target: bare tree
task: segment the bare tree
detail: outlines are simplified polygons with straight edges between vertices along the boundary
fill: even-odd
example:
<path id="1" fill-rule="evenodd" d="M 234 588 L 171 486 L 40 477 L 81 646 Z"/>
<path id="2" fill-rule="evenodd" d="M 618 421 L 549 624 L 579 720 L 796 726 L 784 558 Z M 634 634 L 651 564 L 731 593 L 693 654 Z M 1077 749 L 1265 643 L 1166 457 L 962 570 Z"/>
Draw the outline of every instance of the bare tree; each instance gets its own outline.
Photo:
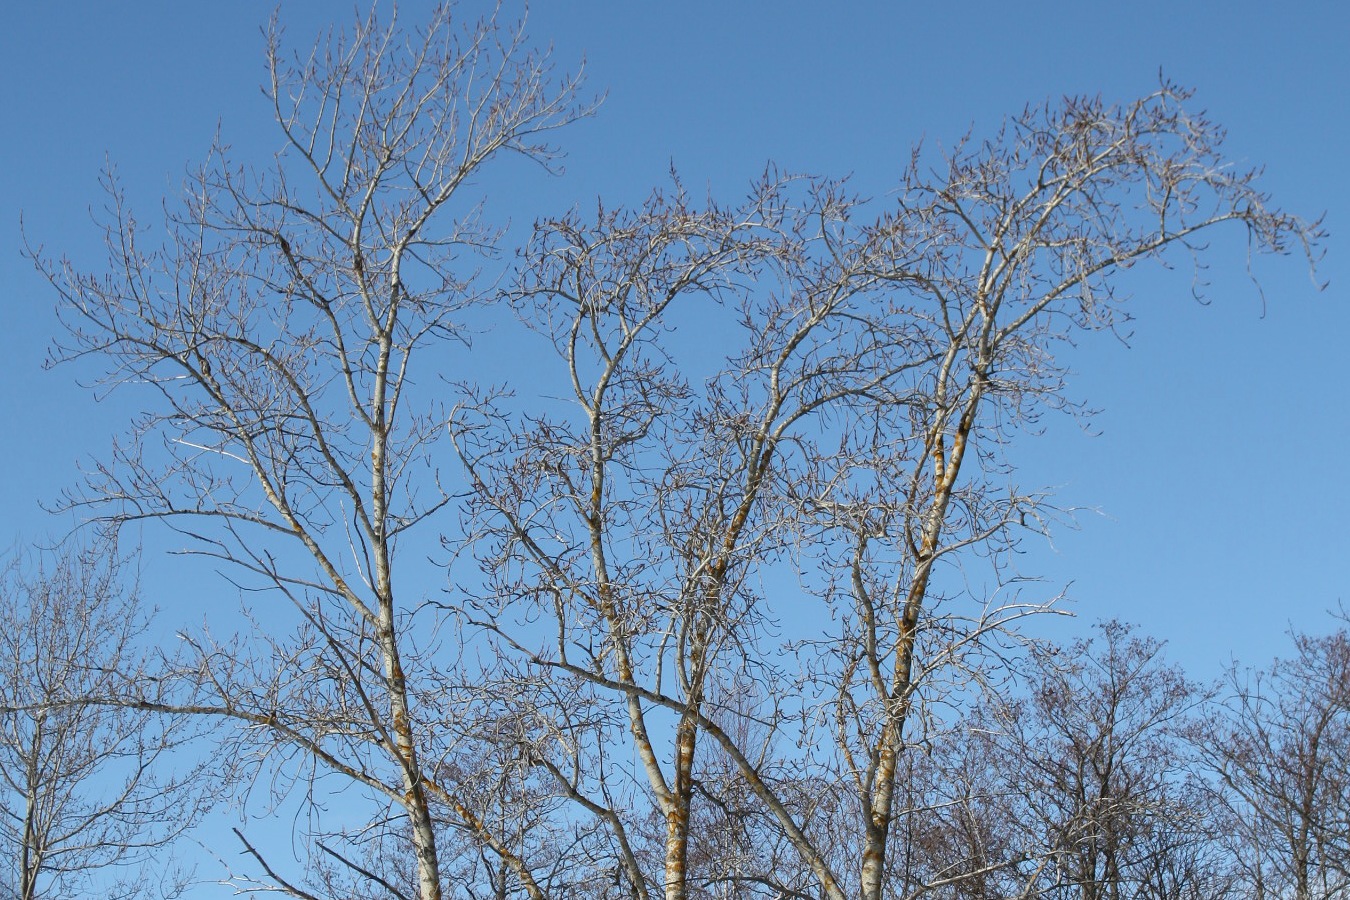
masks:
<path id="1" fill-rule="evenodd" d="M 394 896 L 441 897 L 444 834 L 458 830 L 507 861 L 530 883 L 490 810 L 473 801 L 479 781 L 499 774 L 462 770 L 461 759 L 496 765 L 470 750 L 454 687 L 460 675 L 444 670 L 437 623 L 424 611 L 416 580 L 403 575 L 398 549 L 450 501 L 433 449 L 446 430 L 433 371 L 449 377 L 459 315 L 482 298 L 475 273 L 498 235 L 481 220 L 473 183 L 491 162 L 511 154 L 548 166 L 555 157 L 546 133 L 588 111 L 574 103 L 574 78 L 553 79 L 547 61 L 525 45 L 520 26 L 489 20 L 465 23 L 447 6 L 413 29 L 370 15 L 292 59 L 283 48 L 277 23 L 268 32 L 269 96 L 284 149 L 261 171 L 233 162 L 221 146 L 189 181 L 182 201 L 168 216 L 161 246 L 132 214 L 114 179 L 108 180 L 108 274 L 91 276 L 32 252 L 59 294 L 69 335 L 57 358 L 97 357 L 110 383 L 150 386 L 157 398 L 72 502 L 111 524 L 155 518 L 179 530 L 194 551 L 227 563 L 237 584 L 289 600 L 290 617 L 275 608 L 247 639 L 217 642 L 205 633 L 190 639 L 196 658 L 181 672 L 179 695 L 161 706 L 238 723 L 232 757 L 253 773 L 274 762 L 306 793 L 309 778 L 339 779 L 372 801 L 369 821 L 316 824 L 316 855 L 345 867 L 353 881 Z M 413 884 L 385 877 L 364 862 L 364 847 L 378 843 L 416 860 Z M 305 897 L 303 879 L 288 877 L 247 844 L 270 883 Z"/>
<path id="2" fill-rule="evenodd" d="M 127 683 L 152 679 L 144 666 L 146 621 L 134 590 L 125 584 L 114 548 L 104 543 L 25 558 L 16 554 L 0 575 L 0 841 L 9 860 L 0 876 L 0 892 L 19 900 L 97 892 L 110 897 L 172 896 L 181 888 L 171 865 L 162 862 L 166 847 L 198 817 L 194 799 L 202 793 L 201 771 L 173 772 L 171 753 L 190 737 L 187 722 L 117 705 L 89 705 L 87 698 L 126 695 Z"/>
<path id="3" fill-rule="evenodd" d="M 1295 656 L 1277 661 L 1267 669 L 1253 672 L 1234 667 L 1227 678 L 1229 695 L 1223 708 L 1213 715 L 1200 741 L 1220 780 L 1228 814 L 1217 821 L 1235 857 L 1240 861 L 1246 888 L 1254 898 L 1291 896 L 1303 900 L 1350 897 L 1350 716 L 1350 632 L 1343 628 L 1324 636 L 1295 634 Z"/>
<path id="4" fill-rule="evenodd" d="M 640 207 L 544 222 L 527 252 L 517 302 L 525 323 L 551 341 L 571 405 L 530 406 L 483 391 L 467 391 L 453 430 L 474 490 L 471 548 L 488 583 L 457 606 L 512 664 L 504 684 L 531 696 L 542 729 L 529 758 L 610 835 L 617 866 L 636 897 L 661 892 L 670 900 L 727 879 L 770 895 L 880 898 L 903 875 L 897 834 L 908 832 L 909 753 L 938 739 L 952 720 L 943 709 L 996 677 L 1022 616 L 1045 607 L 1019 599 L 1005 565 L 1022 529 L 1038 530 L 1048 513 L 1040 498 L 1011 486 L 1006 448 L 1017 427 L 1066 402 L 1053 349 L 1082 329 L 1114 327 L 1125 316 L 1112 276 L 1139 262 L 1199 252 L 1201 236 L 1233 224 L 1259 252 L 1311 251 L 1319 229 L 1271 207 L 1253 179 L 1222 159 L 1218 127 L 1185 109 L 1186 93 L 1169 85 L 1120 108 L 1087 98 L 1026 110 L 988 140 L 960 143 L 935 170 L 917 153 L 896 202 L 876 210 L 835 182 L 767 174 L 740 204 L 695 203 L 676 182 Z M 797 862 L 735 875 L 726 840 L 705 848 L 697 805 L 742 808 L 724 799 L 731 788 L 753 801 L 740 824 L 770 824 Z M 994 589 L 972 588 L 979 559 Z M 907 894 L 950 883 L 948 872 Z"/>
<path id="5" fill-rule="evenodd" d="M 993 704 L 971 720 L 969 739 L 988 754 L 981 787 L 993 812 L 984 813 L 1005 847 L 1016 847 L 1024 857 L 1046 860 L 1020 892 L 1085 900 L 1140 898 L 1223 897 L 1233 883 L 1225 855 L 1211 842 L 1205 791 L 1193 773 L 1188 733 L 1205 697 L 1163 654 L 1159 642 L 1134 635 L 1130 627 L 1111 621 L 1099 626 L 1099 634 L 1061 648 L 1039 648 L 1029 655 L 1026 696 Z"/>
<path id="6" fill-rule="evenodd" d="M 304 897 L 320 883 L 395 896 L 441 897 L 453 869 L 461 895 L 688 897 L 691 893 L 880 898 L 898 876 L 912 749 L 941 737 L 951 704 L 996 675 L 1022 616 L 1044 607 L 1008 589 L 1007 557 L 1023 527 L 1041 528 L 1041 499 L 1011 485 L 1005 448 L 1016 427 L 1064 401 L 1055 343 L 1121 319 L 1112 275 L 1140 261 L 1198 251 L 1201 235 L 1231 223 L 1262 253 L 1311 247 L 1318 228 L 1281 212 L 1220 154 L 1220 135 L 1171 84 L 1126 107 L 1079 99 L 1028 110 L 987 140 L 962 142 L 934 167 L 917 153 L 895 201 L 868 205 L 839 182 L 766 173 L 740 202 L 695 201 L 676 183 L 637 208 L 545 220 L 523 253 L 513 309 L 553 350 L 554 368 L 536 385 L 525 370 L 505 391 L 452 364 L 461 317 L 489 314 L 464 256 L 494 240 L 465 201 L 478 170 L 504 152 L 549 161 L 541 135 L 585 112 L 511 30 L 491 22 L 460 31 L 445 9 L 415 35 L 368 21 L 291 66 L 272 42 L 270 94 L 287 147 L 265 175 L 252 175 L 216 154 L 192 182 L 162 249 L 153 250 L 113 186 L 109 275 L 92 276 L 37 258 L 62 297 L 71 355 L 103 360 L 112 383 L 148 383 L 158 402 L 76 499 L 112 523 L 153 517 L 180 529 L 199 551 L 228 562 L 244 587 L 266 587 L 292 601 L 294 633 L 221 643 L 199 635 L 170 709 L 240 722 L 231 758 L 289 770 L 307 792 L 322 777 L 354 785 L 371 801 L 368 819 L 315 825 L 315 879 L 291 880 L 248 844 L 269 883 Z M 462 491 L 462 520 L 440 530 L 457 563 L 447 599 L 424 604 L 395 558 Z M 972 572 L 989 560 L 987 591 Z"/>

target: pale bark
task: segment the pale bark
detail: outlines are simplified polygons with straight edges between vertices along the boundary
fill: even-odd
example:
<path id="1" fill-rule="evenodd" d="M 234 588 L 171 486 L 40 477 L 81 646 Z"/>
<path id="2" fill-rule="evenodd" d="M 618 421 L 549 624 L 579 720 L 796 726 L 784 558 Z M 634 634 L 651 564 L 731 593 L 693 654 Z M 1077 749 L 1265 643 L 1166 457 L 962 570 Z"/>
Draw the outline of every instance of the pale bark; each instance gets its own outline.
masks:
<path id="1" fill-rule="evenodd" d="M 496 236 L 462 200 L 467 186 L 497 157 L 515 153 L 547 165 L 555 157 L 545 135 L 590 110 L 575 102 L 576 79 L 553 79 L 545 58 L 528 49 L 518 25 L 488 20 L 463 24 L 448 5 L 412 29 L 368 15 L 294 60 L 282 49 L 278 23 L 269 31 L 269 100 L 284 146 L 267 173 L 254 177 L 217 149 L 169 212 L 167 246 L 149 251 L 115 184 L 110 184 L 109 278 L 83 276 L 66 265 L 37 260 L 62 296 L 70 357 L 97 353 L 107 364 L 107 382 L 151 384 L 161 401 L 73 502 L 115 526 L 138 519 L 163 519 L 196 541 L 191 549 L 225 562 L 248 587 L 267 587 L 293 604 L 295 632 L 283 638 L 260 630 L 244 649 L 191 638 L 197 658 L 179 669 L 175 695 L 146 701 L 154 708 L 251 724 L 237 735 L 239 777 L 251 779 L 246 763 L 289 745 L 311 774 L 336 773 L 369 792 L 372 831 L 325 830 L 318 813 L 316 843 L 346 870 L 329 892 L 400 869 L 392 860 L 361 862 L 327 848 L 327 837 L 353 848 L 401 843 L 421 900 L 439 900 L 446 887 L 446 845 L 480 847 L 502 859 L 527 889 L 533 884 L 529 867 L 489 808 L 507 796 L 468 798 L 492 773 L 482 755 L 463 749 L 477 740 L 472 722 L 432 712 L 459 677 L 425 654 L 410 627 L 413 606 L 395 593 L 408 563 L 396 553 L 398 540 L 444 511 L 452 499 L 438 480 L 434 444 L 445 435 L 446 418 L 411 376 L 413 358 L 430 360 L 449 378 L 457 377 L 444 349 L 455 344 L 460 312 L 484 299 L 460 257 L 465 246 L 490 247 Z M 278 889 L 303 894 L 302 880 L 276 878 Z M 434 483 L 422 484 L 413 464 L 425 463 Z M 391 807 L 406 815 L 406 834 L 398 833 Z"/>
<path id="2" fill-rule="evenodd" d="M 910 825 L 936 803 L 914 784 L 913 753 L 953 724 L 939 708 L 997 680 L 981 651 L 1017 641 L 1018 622 L 1052 603 L 1002 598 L 1020 538 L 1044 530 L 1042 498 L 1008 485 L 1018 429 L 1066 402 L 1055 345 L 1127 317 L 1113 290 L 1115 272 L 1148 259 L 1199 253 L 1196 239 L 1232 222 L 1264 253 L 1315 247 L 1319 228 L 1272 208 L 1253 180 L 1222 160 L 1218 128 L 1184 111 L 1185 93 L 1169 85 L 1124 108 L 1079 99 L 1027 110 L 986 142 L 960 143 L 935 166 L 917 154 L 896 194 L 868 203 L 833 181 L 766 173 L 739 204 L 695 203 L 677 181 L 636 208 L 541 220 L 508 290 L 477 291 L 458 254 L 496 237 L 451 208 L 482 167 L 507 151 L 550 160 L 540 135 L 584 113 L 513 32 L 488 23 L 453 41 L 445 13 L 412 40 L 374 23 L 288 74 L 273 44 L 272 100 L 288 149 L 265 184 L 214 160 L 196 182 L 164 256 L 142 252 L 115 191 L 111 281 L 47 264 L 73 334 L 70 352 L 108 359 L 111 382 L 152 383 L 165 402 L 132 435 L 142 447 L 165 438 L 165 453 L 120 449 L 83 498 L 111 521 L 180 520 L 202 549 L 292 600 L 300 626 L 292 637 L 255 636 L 252 654 L 197 638 L 191 695 L 151 706 L 237 721 L 370 792 L 373 828 L 409 855 L 419 897 L 439 898 L 462 864 L 504 896 L 517 888 L 536 900 L 582 892 L 684 898 L 715 890 L 878 900 L 904 887 L 914 898 L 1015 866 L 1011 858 L 973 857 L 952 871 L 902 859 Z M 479 384 L 471 351 L 451 362 L 459 308 L 489 309 L 500 300 L 554 347 L 556 369 L 499 389 Z M 434 518 L 457 567 L 448 595 L 414 606 L 397 539 Z M 990 594 L 951 573 L 965 564 L 982 567 Z M 407 814 L 407 836 L 390 826 L 382 804 Z M 452 394 L 453 411 L 441 414 L 427 391 Z M 413 357 L 442 379 L 411 380 Z"/>

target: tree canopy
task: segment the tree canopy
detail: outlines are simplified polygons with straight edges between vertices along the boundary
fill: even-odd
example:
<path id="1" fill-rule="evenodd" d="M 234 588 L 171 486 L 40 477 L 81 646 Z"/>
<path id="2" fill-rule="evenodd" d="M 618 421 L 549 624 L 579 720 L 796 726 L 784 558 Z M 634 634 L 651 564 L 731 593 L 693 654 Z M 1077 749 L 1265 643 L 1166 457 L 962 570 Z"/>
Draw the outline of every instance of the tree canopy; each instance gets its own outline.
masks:
<path id="1" fill-rule="evenodd" d="M 1224 133 L 1168 80 L 1132 102 L 1077 96 L 1031 106 L 939 153 L 915 150 L 893 193 L 869 200 L 840 178 L 767 166 L 736 196 L 696 196 L 676 173 L 639 203 L 544 213 L 517 248 L 493 217 L 492 177 L 513 156 L 552 167 L 568 128 L 596 105 L 503 17 L 468 23 L 446 6 L 412 27 L 372 14 L 295 55 L 272 23 L 266 91 L 281 148 L 271 159 L 239 159 L 222 139 L 150 226 L 110 172 L 102 231 L 108 260 L 94 269 L 29 249 L 60 301 L 57 359 L 94 362 L 107 385 L 135 391 L 143 410 L 65 503 L 113 532 L 134 522 L 166 526 L 240 588 L 251 616 L 232 637 L 190 628 L 177 646 L 68 696 L 7 702 L 9 714 L 120 709 L 157 722 L 210 722 L 226 763 L 221 784 L 245 798 L 260 785 L 303 809 L 308 860 L 296 865 L 239 829 L 246 862 L 229 883 L 301 897 L 853 897 L 1164 896 L 1265 890 L 1276 870 L 1310 897 L 1297 865 L 1237 862 L 1289 819 L 1262 806 L 1287 743 L 1267 739 L 1244 685 L 1234 680 L 1231 755 L 1197 753 L 1190 726 L 1214 705 L 1163 662 L 1159 645 L 1118 625 L 1056 652 L 1026 623 L 1059 599 L 1025 583 L 1014 555 L 1059 515 L 1045 491 L 1020 485 L 1009 448 L 1070 401 L 1060 349 L 1088 331 L 1118 329 L 1131 312 L 1121 273 L 1143 264 L 1203 270 L 1211 242 L 1244 242 L 1251 254 L 1318 256 L 1321 225 L 1286 212 L 1224 150 Z M 1336 692 L 1303 703 L 1294 726 L 1319 715 L 1344 725 L 1346 697 Z M 1313 861 L 1327 897 L 1347 888 L 1330 850 Z M 472 338 L 489 328 L 520 360 L 489 360 Z M 1338 848 L 1344 816 L 1314 824 Z M 1300 644 L 1313 657 L 1330 654 L 1340 637 Z M 320 798 L 319 785 L 341 785 L 341 808 Z M 1251 827 L 1218 834 L 1229 815 Z"/>

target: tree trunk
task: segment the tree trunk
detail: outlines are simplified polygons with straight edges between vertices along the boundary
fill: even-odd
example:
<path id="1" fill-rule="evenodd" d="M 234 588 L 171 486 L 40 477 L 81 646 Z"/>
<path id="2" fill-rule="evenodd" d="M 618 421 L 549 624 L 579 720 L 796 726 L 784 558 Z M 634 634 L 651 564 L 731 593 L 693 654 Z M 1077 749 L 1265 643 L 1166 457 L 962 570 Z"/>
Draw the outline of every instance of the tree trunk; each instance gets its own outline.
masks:
<path id="1" fill-rule="evenodd" d="M 665 865 L 665 900 L 686 900 L 688 893 L 688 846 L 693 777 L 692 773 L 696 743 L 697 728 L 692 709 L 683 715 L 676 731 L 674 777 L 670 802 L 665 812 L 666 824 Z"/>

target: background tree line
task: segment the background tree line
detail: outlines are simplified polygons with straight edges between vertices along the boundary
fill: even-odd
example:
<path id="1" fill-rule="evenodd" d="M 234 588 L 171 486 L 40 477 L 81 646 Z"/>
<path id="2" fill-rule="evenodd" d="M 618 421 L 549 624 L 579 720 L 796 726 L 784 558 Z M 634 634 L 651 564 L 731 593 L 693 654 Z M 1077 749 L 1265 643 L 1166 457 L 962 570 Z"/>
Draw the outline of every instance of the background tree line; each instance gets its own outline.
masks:
<path id="1" fill-rule="evenodd" d="M 1018 659 L 1015 685 L 970 693 L 906 760 L 896 846 L 887 875 L 886 896 L 961 898 L 1332 898 L 1350 895 L 1350 629 L 1292 637 L 1293 654 L 1258 670 L 1235 665 L 1220 683 L 1204 687 L 1188 680 L 1158 642 L 1117 621 L 1068 644 L 1037 641 Z M 198 760 L 200 750 L 173 758 L 193 740 L 221 738 L 189 717 L 148 711 L 141 697 L 163 661 L 140 638 L 147 622 L 114 548 L 107 545 L 13 558 L 5 569 L 0 696 L 6 710 L 0 735 L 0 835 L 13 862 L 1 884 L 7 896 L 182 896 L 194 881 L 172 843 L 235 783 Z M 699 768 L 686 878 L 697 896 L 818 896 L 818 888 L 726 759 L 708 755 Z M 251 865 L 228 876 L 237 887 L 307 896 L 417 896 L 396 880 L 401 865 L 407 880 L 407 826 L 384 820 L 358 864 L 314 834 L 305 874 L 283 875 L 242 831 L 237 834 Z M 551 870 L 540 891 L 557 896 L 630 896 L 643 888 L 623 884 L 621 863 L 573 833 L 537 849 Z M 466 897 L 521 891 L 504 862 L 448 828 L 440 838 L 454 865 L 445 894 Z M 529 775 L 523 766 L 491 787 L 506 816 L 556 813 L 559 800 L 582 800 L 576 789 L 521 791 Z M 607 811 L 651 880 L 662 877 L 663 833 L 658 822 L 629 821 L 639 808 L 616 805 Z M 851 826 L 837 789 L 802 772 L 800 790 L 817 792 L 814 826 L 838 843 L 838 867 L 847 867 Z M 566 785 L 568 776 L 541 760 L 548 777 Z M 352 835 L 358 847 L 370 839 L 364 822 Z"/>
<path id="2" fill-rule="evenodd" d="M 125 622 L 112 573 L 68 560 L 71 591 L 16 574 L 14 610 L 36 609 L 32 597 L 93 604 L 71 617 L 98 640 L 76 655 L 48 633 L 18 645 L 6 690 L 16 763 L 6 765 L 23 859 L 54 859 L 52 838 L 36 834 L 37 773 L 49 716 L 133 735 L 137 779 L 181 734 L 215 742 L 215 771 L 135 783 L 94 820 L 127 823 L 126 849 L 86 864 L 134 862 L 157 798 L 267 784 L 307 809 L 309 858 L 297 867 L 240 832 L 248 864 L 230 880 L 296 896 L 1333 896 L 1345 890 L 1345 632 L 1298 639 L 1297 658 L 1201 692 L 1163 662 L 1157 645 L 1119 625 L 1059 651 L 1037 638 L 1031 618 L 1055 609 L 1014 568 L 1020 540 L 1047 531 L 1057 512 L 1041 494 L 1016 485 L 1015 438 L 1044 414 L 1073 405 L 1054 352 L 1086 329 L 1118 328 L 1128 318 L 1117 275 L 1135 264 L 1201 265 L 1207 241 L 1245 236 L 1254 253 L 1316 253 L 1318 226 L 1281 211 L 1222 154 L 1222 133 L 1169 84 L 1124 105 L 1070 98 L 1019 114 L 937 156 L 915 153 L 892 197 L 854 197 L 846 182 L 767 168 L 734 200 L 694 199 L 675 175 L 634 209 L 599 206 L 538 221 L 506 273 L 494 272 L 507 233 L 490 222 L 492 174 L 505 156 L 553 164 L 553 133 L 594 110 L 575 77 L 558 76 L 517 27 L 497 20 L 464 24 L 451 8 L 414 28 L 372 17 L 294 56 L 271 30 L 268 92 L 284 149 L 252 166 L 233 160 L 223 144 L 152 230 L 135 216 L 110 173 L 102 223 L 109 256 L 93 271 L 29 248 L 59 297 L 66 332 L 57 359 L 93 359 L 110 384 L 145 393 L 144 413 L 66 502 L 115 534 L 122 525 L 156 521 L 214 560 L 245 594 L 254 618 L 237 635 L 185 629 L 177 647 L 119 644 L 79 619 Z M 473 348 L 476 332 L 505 333 L 530 361 L 510 370 Z M 33 694 L 27 674 L 49 657 L 90 661 Z M 314 801 L 313 786 L 345 783 L 344 808 Z M 41 871 L 21 865 L 19 896 L 34 896 Z"/>

